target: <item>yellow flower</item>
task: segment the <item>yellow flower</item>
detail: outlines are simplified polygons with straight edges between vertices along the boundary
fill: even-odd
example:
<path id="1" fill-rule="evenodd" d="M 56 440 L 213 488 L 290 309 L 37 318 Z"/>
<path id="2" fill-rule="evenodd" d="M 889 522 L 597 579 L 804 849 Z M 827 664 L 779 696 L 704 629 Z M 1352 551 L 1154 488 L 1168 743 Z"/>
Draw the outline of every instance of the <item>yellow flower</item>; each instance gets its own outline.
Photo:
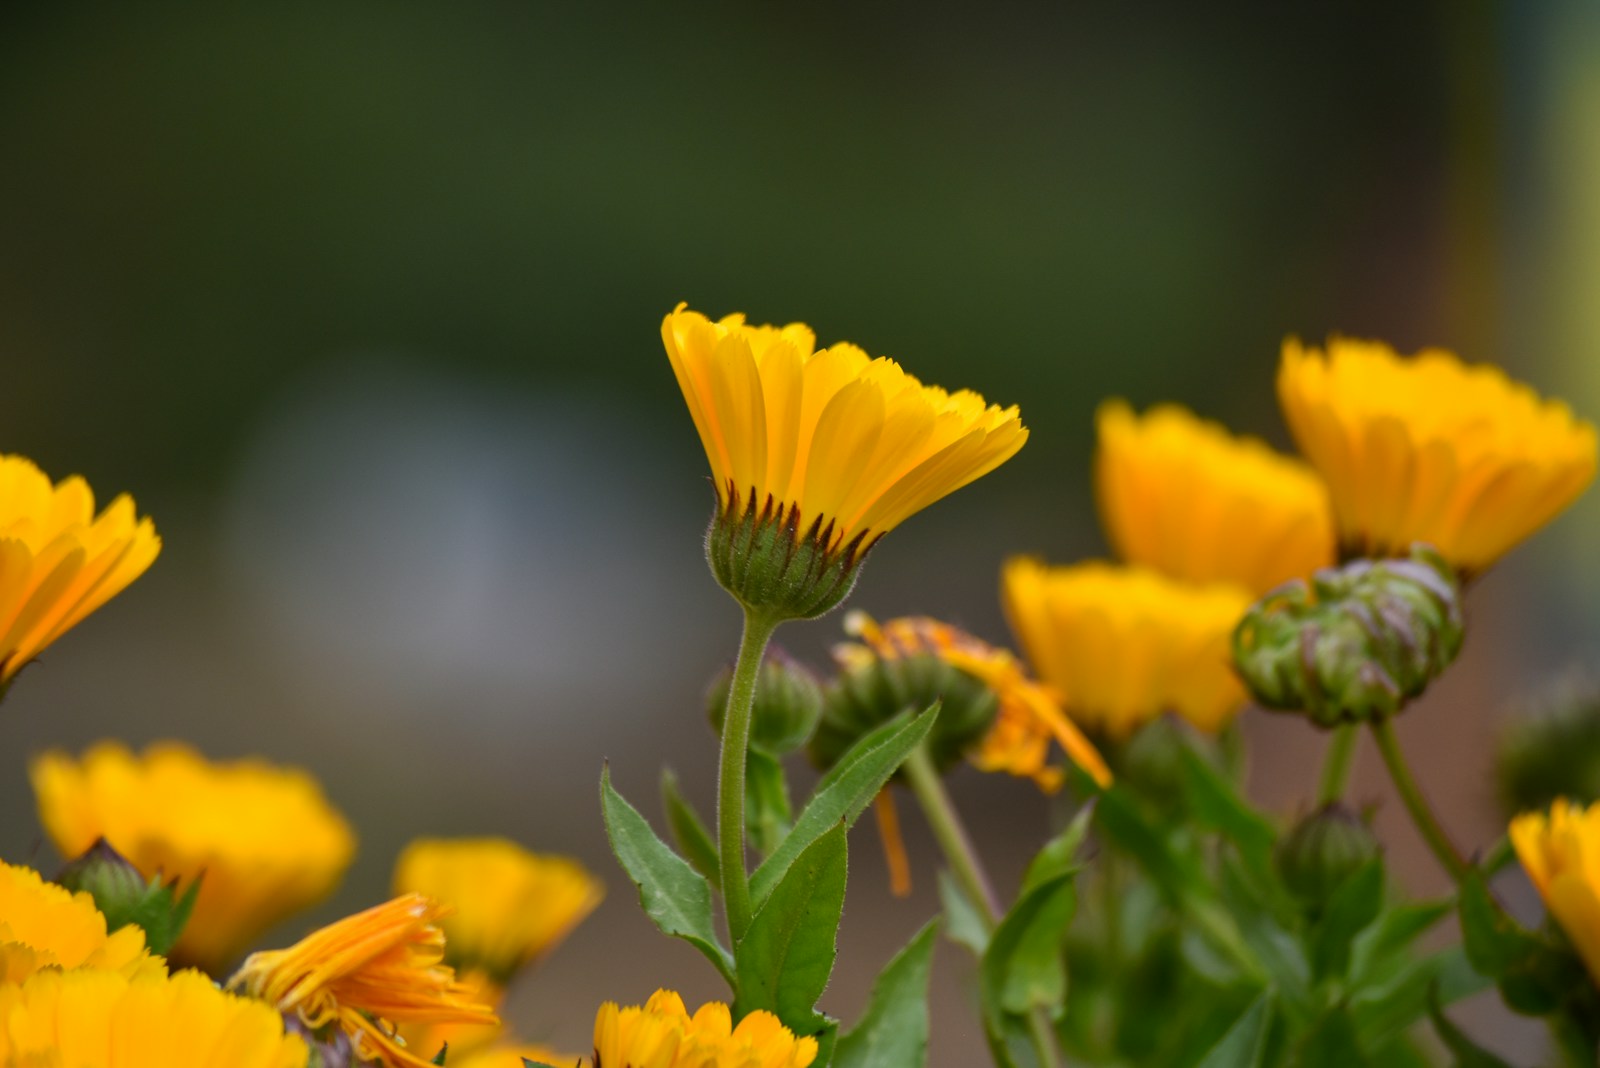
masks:
<path id="1" fill-rule="evenodd" d="M 76 857 L 102 836 L 147 877 L 157 873 L 186 882 L 203 877 L 193 912 L 172 956 L 220 975 L 265 929 L 326 896 L 352 860 L 354 837 L 343 817 L 328 804 L 315 780 L 302 771 L 251 760 L 212 763 L 178 742 L 152 745 L 139 757 L 117 742 L 102 742 L 75 761 L 63 752 L 50 752 L 32 762 L 31 775 L 42 821 L 58 849 L 67 857 Z"/>
<path id="2" fill-rule="evenodd" d="M 914 513 L 999 466 L 1019 450 L 1027 438 L 1016 408 L 1001 409 L 971 391 L 950 392 L 923 384 L 886 358 L 874 359 L 846 342 L 818 351 L 812 331 L 804 325 L 749 326 L 739 314 L 714 322 L 680 304 L 662 323 L 663 342 L 711 465 L 718 504 L 707 551 L 719 581 L 746 605 L 785 617 L 810 618 L 832 607 L 847 594 L 861 559 L 881 536 Z"/>
<path id="3" fill-rule="evenodd" d="M 1334 527 L 1327 490 L 1314 471 L 1299 461 L 1279 454 L 1255 438 L 1234 436 L 1218 423 L 1202 420 L 1178 405 L 1160 405 L 1138 416 L 1120 399 L 1102 405 L 1097 415 L 1099 444 L 1096 459 L 1096 483 L 1101 514 L 1114 549 L 1129 563 L 1150 567 L 1176 578 L 1199 583 L 1229 582 L 1259 594 L 1334 562 Z"/>
<path id="4" fill-rule="evenodd" d="M 1597 460 L 1597 431 L 1560 401 L 1546 400 L 1491 365 L 1465 365 L 1450 353 L 1432 349 L 1404 359 L 1383 343 L 1332 338 L 1325 353 L 1286 340 L 1278 380 L 1279 397 L 1295 439 L 1329 484 L 1343 548 L 1351 555 L 1403 555 L 1413 541 L 1430 543 L 1461 571 L 1477 574 L 1565 509 L 1594 478 Z"/>
<path id="5" fill-rule="evenodd" d="M 139 927 L 130 924 L 108 935 L 105 918 L 86 892 L 73 893 L 60 886 L 47 882 L 31 868 L 0 863 L 0 983 L 18 983 L 41 968 L 70 969 L 85 968 L 118 971 L 130 974 L 166 974 L 163 961 L 146 953 L 144 933 Z"/>
<path id="6" fill-rule="evenodd" d="M 293 1012 L 311 1029 L 336 1024 L 347 1033 L 361 1058 L 378 1060 L 389 1068 L 424 1068 L 436 1051 L 407 1049 L 395 1030 L 401 1024 L 497 1024 L 495 1012 L 473 1000 L 471 991 L 442 960 L 445 938 L 437 923 L 445 909 L 421 894 L 408 894 L 331 924 L 286 949 L 253 953 L 228 984 L 266 1001 L 285 1014 Z"/>
<path id="7" fill-rule="evenodd" d="M 763 1011 L 752 1012 L 733 1028 L 729 1007 L 721 1003 L 706 1003 L 691 1017 L 678 994 L 661 989 L 642 1007 L 621 1008 L 615 1003 L 605 1003 L 597 1015 L 594 1034 L 595 1052 L 592 1068 L 807 1068 L 817 1056 L 818 1046 L 814 1037 L 797 1038 L 772 1015 Z"/>
<path id="8" fill-rule="evenodd" d="M 282 1016 L 261 1003 L 224 993 L 199 971 L 129 977 L 106 971 L 44 971 L 17 985 L 0 987 L 0 1064 L 13 1068 L 161 1068 L 181 1065 L 196 1068 L 305 1068 L 309 1052 L 302 1037 L 285 1033 Z"/>
<path id="9" fill-rule="evenodd" d="M 1560 798 L 1554 802 L 1548 814 L 1537 812 L 1520 815 L 1510 823 L 1509 836 L 1521 863 L 1543 899 L 1548 910 L 1570 939 L 1596 983 L 1600 985 L 1600 802 L 1584 808 Z"/>
<path id="10" fill-rule="evenodd" d="M 1052 792 L 1060 786 L 1061 770 L 1049 763 L 1051 740 L 1056 741 L 1071 760 L 1103 787 L 1109 786 L 1112 775 L 1098 751 L 1068 717 L 1052 690 L 1029 678 L 1022 663 L 1008 651 L 990 645 L 963 630 L 928 617 L 901 617 L 878 624 L 862 611 L 848 614 L 845 630 L 862 640 L 864 650 L 876 659 L 891 660 L 920 656 L 933 656 L 978 679 L 995 695 L 998 705 L 994 720 L 969 756 L 977 768 L 1031 778 L 1042 788 Z M 835 650 L 845 664 L 860 660 L 850 646 Z"/>
<path id="11" fill-rule="evenodd" d="M 139 577 L 154 561 L 162 546 L 150 518 L 138 519 L 132 497 L 121 495 L 96 516 L 93 493 L 82 477 L 73 476 L 53 485 L 32 461 L 19 456 L 0 455 L 0 687 L 4 686 L 41 651 Z"/>
<path id="12" fill-rule="evenodd" d="M 1095 562 L 1056 568 L 1026 557 L 1007 561 L 1002 574 L 1002 598 L 1014 632 L 1040 678 L 1060 692 L 1075 719 L 1111 738 L 1122 738 L 1165 712 L 1175 713 L 1203 731 L 1214 732 L 1225 726 L 1242 704 L 1246 694 L 1230 667 L 1230 635 L 1252 600 L 1245 589 L 1225 584 L 1197 585 L 1181 583 L 1148 569 Z"/>
<path id="13" fill-rule="evenodd" d="M 504 985 L 518 969 L 544 955 L 595 909 L 603 895 L 603 887 L 579 862 L 563 857 L 537 855 L 504 838 L 417 839 L 404 850 L 397 863 L 394 881 L 396 893 L 421 892 L 454 910 L 440 921 L 446 936 L 446 961 L 459 970 L 484 970 L 497 983 Z"/>
<path id="14" fill-rule="evenodd" d="M 556 1052 L 548 1047 L 531 1045 L 505 1045 L 472 1052 L 458 1059 L 452 1045 L 448 1063 L 451 1068 L 523 1068 L 525 1060 L 537 1064 L 545 1064 L 555 1068 L 576 1068 L 584 1059 L 578 1054 Z"/>

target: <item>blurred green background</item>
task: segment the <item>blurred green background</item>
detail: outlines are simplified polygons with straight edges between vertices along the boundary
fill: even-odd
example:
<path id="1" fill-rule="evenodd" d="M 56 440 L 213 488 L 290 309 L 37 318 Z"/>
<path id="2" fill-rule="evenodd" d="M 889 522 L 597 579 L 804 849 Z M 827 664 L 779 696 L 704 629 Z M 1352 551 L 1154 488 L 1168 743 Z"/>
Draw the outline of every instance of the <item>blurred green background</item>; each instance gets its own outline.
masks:
<path id="1" fill-rule="evenodd" d="M 1594 4 L 1196 5 L 598 4 L 6 5 L 0 13 L 0 447 L 137 498 L 167 539 L 155 570 L 26 673 L 0 713 L 0 855 L 47 865 L 22 771 L 30 752 L 100 738 L 187 737 L 217 757 L 255 752 L 312 767 L 362 832 L 361 858 L 325 918 L 383 895 L 393 854 L 412 833 L 497 833 L 582 857 L 611 883 L 609 902 L 513 999 L 522 1031 L 582 1050 L 597 1003 L 676 984 L 692 999 L 720 993 L 694 954 L 653 934 L 605 852 L 594 787 L 602 757 L 646 811 L 664 758 L 708 809 L 715 757 L 699 689 L 734 648 L 737 612 L 705 573 L 698 546 L 711 499 L 697 442 L 659 345 L 659 318 L 681 299 L 708 313 L 811 322 L 824 342 L 849 338 L 933 381 L 1021 404 L 1034 438 L 1014 463 L 898 530 L 874 555 L 853 602 L 880 615 L 935 612 L 1002 641 L 994 575 L 1005 553 L 1036 550 L 1061 561 L 1102 552 L 1087 481 L 1094 406 L 1106 395 L 1175 400 L 1286 445 L 1271 390 L 1279 340 L 1338 331 L 1486 358 L 1600 416 L 1600 14 Z M 1506 702 L 1548 671 L 1595 660 L 1600 512 L 1592 497 L 1480 584 L 1464 666 L 1402 724 L 1463 841 L 1496 833 L 1487 751 Z M 843 953 L 826 1008 L 852 1017 L 878 965 L 934 909 L 932 845 L 909 818 L 918 892 L 909 904 L 889 899 L 874 839 L 858 834 Z M 1005 882 L 1052 818 L 1031 787 L 962 773 L 954 783 Z M 1301 802 L 1319 742 L 1300 726 L 1248 713 L 1259 793 L 1287 810 Z M 982 1046 L 960 1012 L 965 962 L 942 950 L 934 1065 L 977 1064 Z M 1402 872 L 1421 890 L 1438 880 L 1395 811 L 1383 819 Z M 819 663 L 839 631 L 833 619 L 789 628 L 784 644 Z M 1502 1021 L 1501 1048 L 1532 1049 L 1527 1031 Z M 1357 787 L 1387 796 L 1369 754 Z"/>

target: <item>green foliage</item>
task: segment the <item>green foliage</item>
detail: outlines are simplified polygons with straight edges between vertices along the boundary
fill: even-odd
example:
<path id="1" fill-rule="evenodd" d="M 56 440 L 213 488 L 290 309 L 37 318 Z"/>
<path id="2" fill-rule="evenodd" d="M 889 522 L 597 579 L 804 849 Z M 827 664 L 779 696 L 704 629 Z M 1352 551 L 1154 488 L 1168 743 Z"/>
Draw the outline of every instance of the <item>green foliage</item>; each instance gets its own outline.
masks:
<path id="1" fill-rule="evenodd" d="M 1436 991 L 1430 991 L 1429 1012 L 1436 1033 L 1455 1059 L 1455 1068 L 1511 1068 L 1508 1064 L 1497 1056 L 1479 1046 L 1446 1017 L 1439 1003 Z"/>
<path id="2" fill-rule="evenodd" d="M 1594 1000 L 1582 964 L 1566 945 L 1531 932 L 1519 925 L 1495 901 L 1481 877 L 1472 872 L 1462 882 L 1458 903 L 1465 953 L 1473 968 L 1480 974 L 1495 981 L 1507 1005 L 1520 1014 L 1543 1017 L 1564 1010 L 1579 994 Z"/>
<path id="3" fill-rule="evenodd" d="M 866 1009 L 854 1027 L 840 1036 L 831 1064 L 833 1068 L 879 1068 L 892 1065 L 896 1068 L 920 1068 L 926 1064 L 929 1030 L 927 995 L 938 922 L 930 922 L 885 967 L 874 984 Z"/>
<path id="4" fill-rule="evenodd" d="M 764 856 L 770 855 L 790 831 L 792 812 L 786 776 L 780 759 L 752 747 L 747 756 L 745 817 L 748 838 L 753 846 Z"/>
<path id="5" fill-rule="evenodd" d="M 1246 1009 L 1217 1044 L 1210 1050 L 1199 1064 L 1198 1068 L 1260 1068 L 1266 1051 L 1273 1004 L 1270 994 L 1263 994 Z"/>
<path id="6" fill-rule="evenodd" d="M 1034 1062 L 1027 1046 L 1028 1013 L 1039 1008 L 1056 1015 L 1065 1001 L 1067 978 L 1062 946 L 1077 903 L 1072 874 L 1057 874 L 1024 893 L 998 925 L 981 959 L 979 973 L 979 1000 L 986 1036 L 998 1063 L 1009 1068 L 1025 1068 Z"/>
<path id="7" fill-rule="evenodd" d="M 711 889 L 705 878 L 659 839 L 641 815 L 610 785 L 609 767 L 604 768 L 601 780 L 602 809 L 612 849 L 623 869 L 638 888 L 641 907 L 664 934 L 684 940 L 700 951 L 732 986 L 735 982 L 733 958 L 718 939 L 713 921 Z"/>
<path id="8" fill-rule="evenodd" d="M 720 887 L 720 863 L 716 842 L 694 808 L 680 791 L 675 774 L 668 768 L 663 768 L 661 788 L 664 809 L 669 827 L 679 850 L 693 868 L 708 880 L 712 887 Z"/>
<path id="9" fill-rule="evenodd" d="M 147 879 L 101 837 L 83 854 L 69 863 L 56 878 L 57 883 L 69 890 L 89 893 L 105 919 L 107 931 L 113 932 L 131 924 L 143 929 L 146 944 L 152 953 L 166 956 L 179 938 L 192 912 L 203 879 L 194 879 L 180 895 L 177 879 L 163 885 L 159 873 Z"/>

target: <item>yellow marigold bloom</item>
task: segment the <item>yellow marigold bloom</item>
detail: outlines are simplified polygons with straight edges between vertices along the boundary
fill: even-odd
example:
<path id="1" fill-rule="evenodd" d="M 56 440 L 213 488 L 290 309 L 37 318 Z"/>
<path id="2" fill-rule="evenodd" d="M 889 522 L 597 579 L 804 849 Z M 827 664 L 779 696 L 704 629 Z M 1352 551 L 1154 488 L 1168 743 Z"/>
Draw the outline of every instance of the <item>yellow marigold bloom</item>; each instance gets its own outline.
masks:
<path id="1" fill-rule="evenodd" d="M 1543 899 L 1548 910 L 1570 939 L 1596 983 L 1600 985 L 1600 802 L 1585 808 L 1560 798 L 1554 802 L 1548 814 L 1535 812 L 1518 816 L 1510 823 L 1509 836 L 1521 863 Z"/>
<path id="2" fill-rule="evenodd" d="M 164 963 L 146 952 L 144 932 L 133 924 L 108 935 L 106 921 L 87 892 L 73 893 L 60 886 L 45 882 L 39 873 L 29 868 L 0 862 L 0 983 L 17 983 L 42 968 L 68 969 L 87 968 L 134 973 L 166 974 Z"/>
<path id="3" fill-rule="evenodd" d="M 197 971 L 129 977 L 111 971 L 40 972 L 21 985 L 0 987 L 0 1064 L 22 1068 L 159 1068 L 182 1065 L 197 1068 L 305 1068 L 310 1053 L 302 1037 L 285 1033 L 282 1016 L 259 1002 L 227 994 Z"/>
<path id="4" fill-rule="evenodd" d="M 55 484 L 31 461 L 20 456 L 0 455 L 0 629 L 0 688 L 41 651 L 139 577 L 159 555 L 161 543 L 149 518 L 138 519 L 132 498 L 122 494 L 96 516 L 93 493 L 84 479 L 74 475 Z"/>
<path id="5" fill-rule="evenodd" d="M 390 1068 L 423 1068 L 437 1051 L 408 1049 L 396 1032 L 401 1024 L 497 1024 L 493 1010 L 472 1000 L 472 992 L 442 960 L 445 938 L 437 923 L 446 909 L 421 894 L 408 894 L 326 926 L 287 949 L 253 953 L 228 984 L 266 1001 L 285 1014 L 293 1012 L 311 1029 L 337 1023 L 350 1037 L 362 1059 L 377 1059 Z"/>
<path id="6" fill-rule="evenodd" d="M 603 886 L 577 860 L 535 854 L 508 839 L 507 838 L 417 839 L 401 852 L 393 882 L 397 893 L 419 892 L 451 908 L 452 912 L 439 922 L 446 936 L 446 962 L 460 970 L 482 970 L 502 986 L 517 970 L 548 952 L 597 907 L 603 895 Z"/>
<path id="7" fill-rule="evenodd" d="M 194 909 L 172 956 L 220 975 L 270 926 L 319 900 L 332 890 L 352 859 L 355 837 L 343 817 L 329 805 L 316 781 L 305 772 L 252 759 L 212 763 L 179 742 L 151 745 L 138 757 L 118 742 L 101 742 L 78 759 L 53 751 L 32 761 L 31 776 L 43 825 L 60 851 L 70 859 L 103 837 L 142 873 L 187 881 L 203 877 Z"/>
<path id="8" fill-rule="evenodd" d="M 886 357 L 874 359 L 847 342 L 816 351 L 814 334 L 806 325 L 751 326 L 737 313 L 715 322 L 681 304 L 664 319 L 661 336 L 711 466 L 718 504 L 707 551 L 719 581 L 746 605 L 790 617 L 809 618 L 829 609 L 847 594 L 861 559 L 881 536 L 914 513 L 999 466 L 1017 452 L 1028 438 L 1015 407 L 1001 409 L 971 391 L 950 392 L 923 384 Z"/>
<path id="9" fill-rule="evenodd" d="M 1129 563 L 1151 567 L 1172 577 L 1199 583 L 1228 582 L 1260 594 L 1335 562 L 1335 529 L 1326 488 L 1311 467 L 1278 453 L 1256 438 L 1232 436 L 1221 424 L 1201 419 L 1178 405 L 1160 405 L 1139 416 L 1122 400 L 1103 403 L 1097 414 L 1096 485 L 1101 515 L 1115 551 Z"/>
<path id="10" fill-rule="evenodd" d="M 1208 733 L 1221 729 L 1242 706 L 1246 694 L 1231 669 L 1230 638 L 1233 629 L 1252 601 L 1248 590 L 1233 585 L 1187 585 L 1148 569 L 1095 562 L 1054 568 L 1032 558 L 1012 558 L 1002 570 L 1002 599 L 1012 627 L 1038 676 L 1059 691 L 1077 720 L 1111 738 L 1122 738 L 1164 713 L 1173 712 Z"/>
<path id="11" fill-rule="evenodd" d="M 727 1004 L 708 1002 L 691 1016 L 678 994 L 661 989 L 642 1007 L 621 1008 L 615 1003 L 605 1003 L 597 1014 L 594 1037 L 595 1053 L 591 1068 L 807 1068 L 817 1056 L 818 1046 L 814 1037 L 797 1038 L 771 1014 L 760 1010 L 749 1014 L 734 1028 Z"/>
<path id="12" fill-rule="evenodd" d="M 1490 365 L 1467 365 L 1448 352 L 1432 349 L 1405 358 L 1383 343 L 1332 338 L 1325 352 L 1286 340 L 1278 378 L 1278 396 L 1295 439 L 1329 484 L 1343 548 L 1352 555 L 1403 555 L 1413 541 L 1427 542 L 1465 573 L 1478 573 L 1569 506 L 1593 479 L 1597 461 L 1596 427 L 1576 417 L 1562 401 L 1546 400 Z"/>
<path id="13" fill-rule="evenodd" d="M 1111 773 L 1097 749 L 1068 717 L 1053 690 L 1029 678 L 1023 664 L 1009 651 L 997 648 L 954 626 L 928 617 L 901 617 L 879 624 L 864 612 L 855 611 L 846 618 L 846 631 L 859 638 L 870 656 L 886 660 L 931 655 L 978 679 L 993 692 L 999 703 L 993 722 L 968 757 L 983 771 L 1001 771 L 1032 779 L 1042 788 L 1052 792 L 1061 785 L 1062 771 L 1049 763 L 1051 740 L 1057 742 L 1070 759 L 1103 787 L 1110 786 Z M 847 664 L 855 655 L 848 645 L 835 651 Z"/>

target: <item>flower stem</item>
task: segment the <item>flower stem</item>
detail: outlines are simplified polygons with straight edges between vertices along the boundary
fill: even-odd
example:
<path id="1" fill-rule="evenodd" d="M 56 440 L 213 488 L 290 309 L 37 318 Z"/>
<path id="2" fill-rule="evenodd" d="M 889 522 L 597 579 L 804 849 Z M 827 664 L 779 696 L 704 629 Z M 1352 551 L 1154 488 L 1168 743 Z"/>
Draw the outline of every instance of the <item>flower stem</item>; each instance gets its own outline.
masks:
<path id="1" fill-rule="evenodd" d="M 902 768 L 955 878 L 984 921 L 986 930 L 992 934 L 1000 921 L 1001 911 L 998 901 L 970 839 L 924 743 L 910 754 Z M 1027 1015 L 1030 1038 L 1042 1068 L 1056 1068 L 1060 1063 L 1056 1048 L 1053 1026 L 1043 1008 L 1036 1007 Z"/>
<path id="2" fill-rule="evenodd" d="M 1359 736 L 1357 724 L 1345 723 L 1336 728 L 1331 736 L 1325 755 L 1317 797 L 1318 804 L 1322 806 L 1342 799 L 1348 781 Z"/>
<path id="3" fill-rule="evenodd" d="M 717 814 L 721 881 L 730 937 L 736 945 L 743 937 L 750 924 L 752 913 L 744 844 L 745 820 L 746 767 L 754 696 L 765 647 L 779 623 L 747 609 L 738 657 L 730 686 L 722 730 Z"/>
<path id="4" fill-rule="evenodd" d="M 1396 788 L 1416 827 L 1439 862 L 1457 883 L 1468 872 L 1468 866 L 1432 810 L 1411 772 L 1389 719 L 1377 719 L 1372 722 L 1373 735 Z"/>

